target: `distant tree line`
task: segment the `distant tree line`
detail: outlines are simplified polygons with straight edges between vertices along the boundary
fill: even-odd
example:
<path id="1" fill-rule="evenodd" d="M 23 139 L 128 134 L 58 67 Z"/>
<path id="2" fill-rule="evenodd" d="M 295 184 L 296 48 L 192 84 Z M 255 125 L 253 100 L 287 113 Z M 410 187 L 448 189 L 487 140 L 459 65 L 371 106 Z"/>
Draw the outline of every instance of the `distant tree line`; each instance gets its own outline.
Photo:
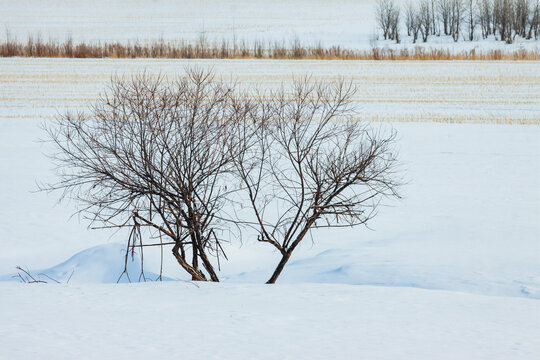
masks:
<path id="1" fill-rule="evenodd" d="M 408 36 L 413 38 L 413 43 L 417 42 L 420 37 L 423 42 L 427 42 L 429 36 L 451 36 L 456 43 L 460 38 L 471 41 L 476 40 L 476 36 L 479 32 L 484 40 L 493 35 L 497 40 L 512 43 L 517 36 L 526 39 L 538 39 L 540 34 L 540 0 L 421 0 L 408 2 L 403 9 L 397 0 L 378 0 L 376 11 L 376 19 L 379 28 L 382 32 L 385 40 L 393 40 L 400 43 L 400 28 L 403 18 L 405 28 Z"/>

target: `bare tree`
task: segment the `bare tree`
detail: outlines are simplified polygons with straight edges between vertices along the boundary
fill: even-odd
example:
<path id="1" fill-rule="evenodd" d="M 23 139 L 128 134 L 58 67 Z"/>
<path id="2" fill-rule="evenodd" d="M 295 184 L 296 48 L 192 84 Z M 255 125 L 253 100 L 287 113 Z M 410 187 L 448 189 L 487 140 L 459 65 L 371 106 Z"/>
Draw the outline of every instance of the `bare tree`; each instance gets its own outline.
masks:
<path id="1" fill-rule="evenodd" d="M 463 0 L 451 0 L 451 7 L 450 28 L 450 32 L 454 40 L 456 43 L 459 39 L 463 19 L 464 15 L 464 4 Z"/>
<path id="2" fill-rule="evenodd" d="M 513 42 L 514 11 L 513 0 L 495 0 L 493 8 L 494 16 L 494 26 L 498 33 L 501 41 L 506 41 L 508 44 Z"/>
<path id="3" fill-rule="evenodd" d="M 219 281 L 213 262 L 225 256 L 218 231 L 228 229 L 222 210 L 232 189 L 227 187 L 234 168 L 234 160 L 244 149 L 241 138 L 234 136 L 237 124 L 243 123 L 251 108 L 248 100 L 238 100 L 234 84 L 217 81 L 211 73 L 200 69 L 187 69 L 187 74 L 173 82 L 143 74 L 128 79 L 114 78 L 108 91 L 87 113 L 65 114 L 47 129 L 57 151 L 52 157 L 58 166 L 59 182 L 46 188 L 50 190 L 59 189 L 64 190 L 63 196 L 75 199 L 83 205 L 80 212 L 102 227 L 131 228 L 127 250 L 140 249 L 142 254 L 143 247 L 172 245 L 172 252 L 179 265 L 195 280 Z M 142 229 L 147 229 L 154 243 L 143 243 Z"/>
<path id="4" fill-rule="evenodd" d="M 531 0 L 514 0 L 514 24 L 513 26 L 515 30 L 516 34 L 523 38 L 526 38 L 528 33 L 527 30 L 527 26 L 529 23 L 529 15 L 531 12 Z"/>
<path id="5" fill-rule="evenodd" d="M 437 3 L 438 0 L 430 0 L 430 6 L 431 4 L 430 10 L 432 21 L 431 27 L 432 31 L 432 35 L 436 35 L 440 33 L 440 32 L 438 24 L 436 12 L 437 12 L 437 8 L 438 4 Z"/>
<path id="6" fill-rule="evenodd" d="M 378 0 L 376 8 L 376 16 L 377 22 L 379 26 L 383 33 L 384 39 L 387 40 L 389 36 L 391 24 L 392 2 L 389 0 Z"/>
<path id="7" fill-rule="evenodd" d="M 540 0 L 537 0 L 533 7 L 531 11 L 531 14 L 529 22 L 529 29 L 527 35 L 527 39 L 532 39 L 534 35 L 535 40 L 539 38 L 540 28 Z"/>
<path id="8" fill-rule="evenodd" d="M 418 39 L 418 37 L 422 27 L 422 23 L 421 21 L 420 14 L 417 12 L 415 15 L 415 16 L 412 23 L 412 29 L 413 43 L 416 43 Z"/>
<path id="9" fill-rule="evenodd" d="M 400 28 L 401 12 L 400 7 L 396 7 L 394 10 L 392 18 L 391 27 L 391 39 L 395 41 L 397 42 L 395 43 L 400 43 Z"/>
<path id="10" fill-rule="evenodd" d="M 382 31 L 385 40 L 390 39 L 399 42 L 399 32 L 400 10 L 399 6 L 395 2 L 394 0 L 378 0 L 376 8 L 376 16 L 377 22 L 379 26 Z"/>
<path id="11" fill-rule="evenodd" d="M 416 9 L 414 3 L 411 1 L 409 1 L 406 6 L 405 9 L 405 24 L 407 31 L 407 36 L 411 36 L 412 35 L 412 31 L 415 15 L 416 17 Z"/>
<path id="12" fill-rule="evenodd" d="M 295 249 L 316 229 L 365 224 L 374 216 L 381 198 L 385 196 L 397 196 L 394 175 L 395 158 L 392 149 L 394 134 L 383 136 L 352 119 L 351 98 L 355 92 L 354 85 L 341 81 L 330 83 L 317 83 L 305 79 L 294 82 L 292 92 L 282 89 L 266 96 L 272 100 L 259 108 L 258 115 L 264 125 L 251 133 L 256 135 L 256 145 L 236 158 L 239 175 L 246 190 L 246 198 L 251 207 L 254 220 L 250 224 L 258 234 L 258 241 L 269 244 L 279 251 L 281 258 L 267 283 L 275 283 Z"/>
<path id="13" fill-rule="evenodd" d="M 477 3 L 476 5 L 477 0 L 466 0 L 467 12 L 467 17 L 468 37 L 469 41 L 473 41 L 474 39 L 475 31 L 477 23 Z"/>
<path id="14" fill-rule="evenodd" d="M 450 20 L 452 12 L 452 5 L 451 0 L 439 0 L 438 5 L 439 20 L 442 21 L 444 35 L 450 35 Z"/>
<path id="15" fill-rule="evenodd" d="M 413 37 L 413 43 L 417 42 L 421 27 L 422 23 L 420 17 L 419 11 L 416 6 L 414 2 L 409 2 L 405 9 L 405 14 L 407 31 L 408 35 Z"/>
<path id="16" fill-rule="evenodd" d="M 481 27 L 482 33 L 483 38 L 486 39 L 489 35 L 493 34 L 492 22 L 493 14 L 493 5 L 491 0 L 481 0 L 478 11 L 480 12 L 478 17 L 479 23 Z"/>
<path id="17" fill-rule="evenodd" d="M 429 35 L 431 35 L 432 19 L 430 3 L 430 0 L 421 0 L 419 4 L 419 8 L 418 19 L 420 23 L 420 31 L 422 34 L 423 42 L 427 42 Z"/>
<path id="18" fill-rule="evenodd" d="M 502 8 L 502 0 L 494 0 L 493 3 L 493 18 L 492 16 L 493 26 L 492 24 L 494 34 L 497 35 L 499 28 L 500 20 L 502 13 L 501 6 Z"/>

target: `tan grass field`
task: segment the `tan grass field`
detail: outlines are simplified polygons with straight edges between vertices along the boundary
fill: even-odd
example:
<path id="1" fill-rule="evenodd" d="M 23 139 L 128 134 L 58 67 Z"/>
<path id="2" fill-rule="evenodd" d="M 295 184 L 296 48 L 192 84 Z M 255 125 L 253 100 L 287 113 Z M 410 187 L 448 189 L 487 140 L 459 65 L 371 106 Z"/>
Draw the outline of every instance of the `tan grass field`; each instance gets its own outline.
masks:
<path id="1" fill-rule="evenodd" d="M 528 50 L 524 48 L 512 50 L 493 49 L 485 50 L 458 50 L 425 48 L 418 44 L 412 47 L 398 50 L 381 47 L 377 47 L 367 50 L 359 50 L 344 48 L 340 46 L 325 47 L 321 44 L 317 45 L 306 45 L 298 42 L 287 45 L 278 43 L 266 43 L 262 41 L 232 43 L 226 40 L 217 43 L 177 41 L 172 42 L 156 41 L 143 44 L 137 43 L 132 44 L 119 42 L 111 43 L 92 43 L 80 42 L 76 43 L 70 38 L 64 41 L 44 40 L 30 36 L 26 42 L 15 40 L 0 41 L 0 57 L 77 58 L 147 59 L 268 59 L 291 60 L 391 60 L 395 61 L 416 60 L 540 60 L 540 49 Z"/>

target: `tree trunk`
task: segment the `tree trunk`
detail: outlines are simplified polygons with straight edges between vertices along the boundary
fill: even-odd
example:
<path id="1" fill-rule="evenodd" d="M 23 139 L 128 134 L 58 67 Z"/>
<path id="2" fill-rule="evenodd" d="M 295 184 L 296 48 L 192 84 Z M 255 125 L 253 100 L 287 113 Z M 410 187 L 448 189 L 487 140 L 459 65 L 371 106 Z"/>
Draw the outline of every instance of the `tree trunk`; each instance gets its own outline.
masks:
<path id="1" fill-rule="evenodd" d="M 183 257 L 179 254 L 178 250 L 180 249 L 180 244 L 178 243 L 173 247 L 172 252 L 176 259 L 179 264 L 192 276 L 192 280 L 197 281 L 205 281 L 207 280 L 203 273 L 197 270 L 188 264 Z"/>
<path id="2" fill-rule="evenodd" d="M 210 276 L 211 280 L 214 282 L 219 282 L 219 279 L 212 265 L 207 256 L 203 251 L 199 251 L 199 254 L 202 260 L 204 266 Z"/>
<path id="3" fill-rule="evenodd" d="M 197 245 L 194 239 L 194 235 L 192 233 L 192 239 L 193 237 L 192 244 L 192 267 L 197 271 L 195 272 L 199 272 L 198 267 L 198 252 Z M 192 280 L 195 281 L 198 279 L 193 275 L 192 276 Z"/>
<path id="4" fill-rule="evenodd" d="M 284 267 L 288 261 L 291 255 L 291 252 L 288 252 L 283 255 L 282 254 L 282 258 L 271 277 L 266 283 L 267 284 L 274 284 L 277 280 Z"/>

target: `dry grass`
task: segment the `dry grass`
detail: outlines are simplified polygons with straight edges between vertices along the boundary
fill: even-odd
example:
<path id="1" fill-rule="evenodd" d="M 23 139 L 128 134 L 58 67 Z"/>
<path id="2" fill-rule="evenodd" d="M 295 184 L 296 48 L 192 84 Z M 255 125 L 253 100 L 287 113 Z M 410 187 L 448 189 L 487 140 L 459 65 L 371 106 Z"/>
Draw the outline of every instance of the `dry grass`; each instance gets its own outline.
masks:
<path id="1" fill-rule="evenodd" d="M 38 37 L 30 36 L 26 42 L 20 42 L 9 38 L 0 42 L 0 57 L 38 57 L 61 58 L 150 58 L 173 59 L 306 59 L 327 60 L 540 60 L 540 52 L 536 50 L 528 50 L 522 49 L 511 52 L 505 52 L 501 50 L 493 50 L 479 51 L 473 50 L 454 53 L 448 50 L 428 49 L 417 47 L 412 50 L 403 49 L 399 50 L 376 48 L 367 51 L 346 49 L 336 46 L 326 48 L 321 45 L 307 46 L 296 41 L 288 45 L 284 43 L 266 43 L 259 41 L 249 43 L 244 41 L 237 43 L 224 40 L 220 43 L 211 43 L 204 40 L 200 40 L 193 44 L 184 41 L 166 42 L 162 40 L 144 44 L 115 42 L 111 43 L 76 43 L 70 38 L 64 41 L 45 41 Z"/>

